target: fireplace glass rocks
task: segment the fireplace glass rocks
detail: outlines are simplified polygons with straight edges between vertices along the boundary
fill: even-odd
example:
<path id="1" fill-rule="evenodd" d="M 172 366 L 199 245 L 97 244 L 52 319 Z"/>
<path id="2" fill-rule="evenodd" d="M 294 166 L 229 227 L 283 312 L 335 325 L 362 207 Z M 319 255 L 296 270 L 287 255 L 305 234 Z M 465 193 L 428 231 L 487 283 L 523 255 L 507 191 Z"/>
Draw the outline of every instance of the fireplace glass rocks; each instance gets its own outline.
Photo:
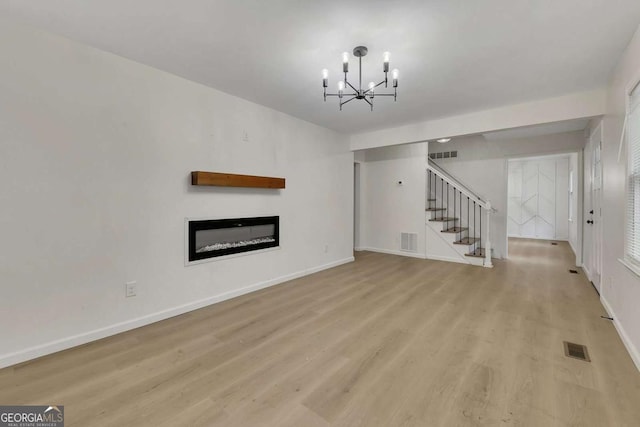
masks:
<path id="1" fill-rule="evenodd" d="M 279 246 L 279 216 L 266 217 L 241 218 L 212 220 L 190 220 L 188 224 L 188 242 L 189 262 L 210 258 L 275 247 Z"/>

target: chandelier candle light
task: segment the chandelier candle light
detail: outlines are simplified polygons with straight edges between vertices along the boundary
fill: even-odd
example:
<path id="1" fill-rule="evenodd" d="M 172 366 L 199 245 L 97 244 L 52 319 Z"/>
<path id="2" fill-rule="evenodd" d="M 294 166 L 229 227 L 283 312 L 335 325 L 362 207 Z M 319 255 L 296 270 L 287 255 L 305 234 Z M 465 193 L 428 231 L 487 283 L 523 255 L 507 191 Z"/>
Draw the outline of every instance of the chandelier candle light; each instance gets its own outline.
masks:
<path id="1" fill-rule="evenodd" d="M 327 93 L 328 81 L 328 69 L 322 70 L 324 97 L 325 103 L 328 96 L 338 96 L 340 109 L 341 111 L 343 105 L 355 99 L 364 100 L 370 105 L 371 110 L 373 110 L 373 102 L 375 97 L 382 96 L 393 96 L 395 102 L 397 98 L 398 76 L 399 74 L 397 69 L 393 69 L 392 74 L 392 85 L 394 89 L 394 93 L 378 93 L 375 89 L 383 84 L 387 89 L 388 85 L 388 77 L 390 53 L 384 51 L 383 64 L 384 80 L 378 83 L 370 82 L 367 89 L 362 89 L 362 57 L 366 56 L 368 52 L 367 46 L 358 46 L 353 49 L 353 55 L 359 59 L 359 81 L 358 88 L 355 87 L 348 81 L 347 76 L 349 68 L 349 55 L 346 51 L 342 54 L 343 64 L 344 81 L 339 81 L 337 85 L 338 93 Z M 347 85 L 351 92 L 345 93 Z M 345 97 L 349 99 L 342 101 Z"/>

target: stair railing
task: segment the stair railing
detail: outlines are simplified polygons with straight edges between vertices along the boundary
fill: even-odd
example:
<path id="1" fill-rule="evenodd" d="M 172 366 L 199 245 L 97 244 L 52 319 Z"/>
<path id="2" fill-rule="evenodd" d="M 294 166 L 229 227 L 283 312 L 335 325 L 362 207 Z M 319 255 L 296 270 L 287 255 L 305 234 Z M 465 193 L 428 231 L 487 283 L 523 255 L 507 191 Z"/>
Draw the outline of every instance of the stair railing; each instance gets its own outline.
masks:
<path id="1" fill-rule="evenodd" d="M 443 168 L 431 159 L 428 159 L 427 168 L 428 170 L 432 170 L 435 174 L 445 178 L 445 182 L 449 182 L 450 184 L 458 188 L 464 194 L 469 197 L 472 201 L 474 200 L 481 205 L 483 205 L 487 202 L 450 173 Z"/>
<path id="2" fill-rule="evenodd" d="M 468 234 L 467 240 L 474 249 L 473 255 L 481 255 L 484 247 L 484 258 L 483 263 L 484 267 L 492 267 L 491 254 L 490 228 L 491 214 L 497 212 L 492 207 L 490 201 L 482 199 L 467 187 L 429 159 L 426 167 L 428 175 L 427 183 L 428 187 L 427 200 L 435 200 L 436 218 L 439 212 L 440 218 L 449 218 L 450 195 L 452 191 L 453 209 L 453 218 L 458 218 L 459 224 L 454 223 L 454 227 L 462 229 L 464 208 L 463 203 L 463 196 L 467 197 L 466 206 L 467 214 L 466 218 Z M 483 217 L 486 217 L 485 228 L 486 237 L 483 248 L 482 229 Z M 473 229 L 470 222 L 473 215 Z M 438 197 L 438 187 L 440 187 L 440 197 Z M 438 208 L 438 198 L 440 202 L 440 208 Z M 460 203 L 455 203 L 457 198 Z M 444 205 L 446 198 L 446 208 Z"/>

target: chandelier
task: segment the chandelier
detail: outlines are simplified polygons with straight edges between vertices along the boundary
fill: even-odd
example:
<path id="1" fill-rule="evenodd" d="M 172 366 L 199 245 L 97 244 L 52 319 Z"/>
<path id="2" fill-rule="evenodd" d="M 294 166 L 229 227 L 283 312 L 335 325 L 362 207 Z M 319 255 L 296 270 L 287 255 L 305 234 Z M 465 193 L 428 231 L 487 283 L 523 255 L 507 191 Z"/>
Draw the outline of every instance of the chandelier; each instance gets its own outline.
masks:
<path id="1" fill-rule="evenodd" d="M 328 96 L 338 97 L 341 111 L 343 105 L 355 99 L 367 101 L 373 111 L 373 106 L 374 98 L 381 96 L 392 96 L 396 102 L 397 98 L 398 76 L 398 69 L 392 70 L 392 79 L 393 93 L 380 93 L 375 89 L 383 84 L 387 89 L 388 85 L 389 60 L 390 56 L 389 52 L 384 52 L 383 63 L 384 80 L 378 83 L 370 82 L 366 91 L 362 87 L 362 57 L 366 56 L 368 52 L 367 46 L 358 46 L 353 49 L 353 55 L 358 58 L 359 64 L 359 79 L 358 88 L 355 87 L 348 81 L 347 76 L 349 69 L 349 54 L 345 51 L 342 56 L 343 62 L 343 66 L 344 80 L 338 82 L 337 87 L 338 93 L 327 93 L 328 81 L 328 69 L 322 70 L 324 97 L 325 103 Z"/>

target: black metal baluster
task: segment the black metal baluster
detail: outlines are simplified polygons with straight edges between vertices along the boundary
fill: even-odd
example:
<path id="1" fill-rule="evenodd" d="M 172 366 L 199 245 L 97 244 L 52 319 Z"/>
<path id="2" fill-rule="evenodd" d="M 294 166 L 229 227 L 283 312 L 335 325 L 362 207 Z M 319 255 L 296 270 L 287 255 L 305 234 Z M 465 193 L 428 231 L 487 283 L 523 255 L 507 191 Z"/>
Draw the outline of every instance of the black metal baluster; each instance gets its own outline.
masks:
<path id="1" fill-rule="evenodd" d="M 449 217 L 449 185 L 448 181 L 446 186 L 447 196 L 447 204 L 446 213 L 445 217 Z"/>
<path id="2" fill-rule="evenodd" d="M 457 191 L 455 187 L 453 187 L 454 195 L 453 193 L 454 207 L 453 217 L 456 218 L 456 201 L 455 192 Z M 456 226 L 456 222 L 454 219 L 454 229 Z"/>
<path id="3" fill-rule="evenodd" d="M 438 193 L 436 186 L 436 177 L 434 173 L 433 175 L 432 183 L 433 185 L 433 190 L 431 194 L 432 197 L 430 198 L 435 199 L 436 197 L 436 196 Z M 433 206 L 435 207 L 436 204 L 434 202 Z"/>
<path id="4" fill-rule="evenodd" d="M 478 247 L 481 251 L 482 246 L 481 242 L 482 236 L 482 208 L 483 207 L 479 206 L 479 219 L 480 229 Z"/>
<path id="5" fill-rule="evenodd" d="M 441 210 L 439 211 L 441 216 L 444 208 L 444 181 L 442 177 L 441 178 Z"/>
<path id="6" fill-rule="evenodd" d="M 474 200 L 474 231 L 473 236 L 475 239 L 476 231 L 476 203 Z M 474 249 L 474 253 L 475 255 L 475 251 Z"/>
<path id="7" fill-rule="evenodd" d="M 436 198 L 436 202 L 433 206 L 437 209 L 438 207 L 437 200 L 437 181 L 439 177 L 437 173 L 434 172 L 434 183 Z M 434 218 L 438 217 L 437 216 L 437 211 L 436 209 L 435 215 Z"/>
<path id="8" fill-rule="evenodd" d="M 469 197 L 467 197 L 467 204 L 468 212 L 467 219 L 467 223 L 468 237 L 470 234 L 470 208 L 469 210 L 470 204 Z"/>

